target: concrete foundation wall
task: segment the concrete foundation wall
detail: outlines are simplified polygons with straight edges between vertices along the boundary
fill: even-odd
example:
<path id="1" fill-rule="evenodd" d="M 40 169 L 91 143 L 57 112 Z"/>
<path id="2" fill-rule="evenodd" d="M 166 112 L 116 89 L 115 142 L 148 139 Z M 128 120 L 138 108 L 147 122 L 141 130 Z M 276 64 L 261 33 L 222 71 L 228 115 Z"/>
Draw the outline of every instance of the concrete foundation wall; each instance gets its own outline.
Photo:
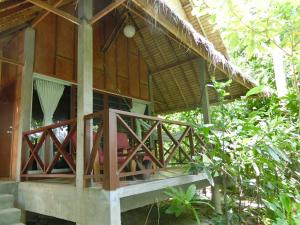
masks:
<path id="1" fill-rule="evenodd" d="M 33 212 L 49 216 L 53 216 L 59 218 L 76 222 L 78 218 L 77 217 L 76 208 L 77 202 L 76 187 L 69 185 L 55 184 L 32 182 L 19 182 L 18 197 L 18 207 L 24 210 Z"/>
<path id="2" fill-rule="evenodd" d="M 20 209 L 58 218 L 74 222 L 81 225 L 121 225 L 121 211 L 124 212 L 158 202 L 166 199 L 164 192 L 167 187 L 180 187 L 185 189 L 191 184 L 196 184 L 199 189 L 210 185 L 204 175 L 190 175 L 171 178 L 163 180 L 151 181 L 119 188 L 117 191 L 106 191 L 99 187 L 91 188 L 87 188 L 79 192 L 74 185 L 34 182 L 19 182 L 17 204 Z"/>

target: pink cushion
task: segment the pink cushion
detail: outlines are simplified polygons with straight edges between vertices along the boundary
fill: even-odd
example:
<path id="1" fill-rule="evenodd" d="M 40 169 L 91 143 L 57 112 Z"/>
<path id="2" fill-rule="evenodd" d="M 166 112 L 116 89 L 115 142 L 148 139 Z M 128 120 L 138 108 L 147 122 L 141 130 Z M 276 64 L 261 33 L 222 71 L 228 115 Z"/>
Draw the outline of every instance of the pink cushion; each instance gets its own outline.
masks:
<path id="1" fill-rule="evenodd" d="M 117 135 L 117 148 L 120 149 L 127 149 L 131 148 L 129 144 L 129 141 L 126 133 L 124 133 L 118 132 Z"/>
<path id="2" fill-rule="evenodd" d="M 124 149 L 130 149 L 129 141 L 127 137 L 127 135 L 128 134 L 119 132 L 117 135 L 117 145 L 118 151 L 119 153 L 123 153 Z M 104 153 L 101 147 L 99 146 L 97 150 L 98 150 L 99 161 L 101 165 L 102 164 L 104 163 Z M 75 147 L 76 150 L 77 146 L 77 134 L 75 131 L 71 137 L 71 142 Z M 126 159 L 126 156 L 118 156 L 118 162 L 119 164 L 123 163 Z M 96 137 L 96 132 L 93 132 L 93 141 L 95 141 Z"/>

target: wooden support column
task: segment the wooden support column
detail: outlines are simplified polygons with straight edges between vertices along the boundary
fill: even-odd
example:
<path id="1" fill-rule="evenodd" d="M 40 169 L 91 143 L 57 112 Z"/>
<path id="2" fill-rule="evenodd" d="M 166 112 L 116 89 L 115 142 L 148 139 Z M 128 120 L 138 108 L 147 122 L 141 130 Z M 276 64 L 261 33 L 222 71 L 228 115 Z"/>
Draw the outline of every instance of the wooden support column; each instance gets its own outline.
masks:
<path id="1" fill-rule="evenodd" d="M 2 78 L 2 63 L 4 62 L 0 61 L 0 90 L 1 92 L 2 84 L 1 82 Z M 0 57 L 2 57 L 3 53 L 2 47 L 0 50 Z"/>
<path id="2" fill-rule="evenodd" d="M 204 124 L 210 124 L 211 122 L 210 112 L 209 107 L 209 101 L 208 90 L 206 84 L 207 73 L 206 66 L 206 62 L 203 60 L 201 60 L 200 63 L 200 72 L 201 70 L 200 79 L 200 86 L 201 84 L 200 91 L 201 101 L 201 105 L 203 116 Z"/>
<path id="3" fill-rule="evenodd" d="M 153 87 L 153 77 L 150 73 L 148 76 L 149 90 L 150 103 L 151 102 L 149 105 L 149 111 L 150 111 L 149 113 L 152 117 L 155 113 L 154 108 L 154 102 Z"/>
<path id="4" fill-rule="evenodd" d="M 103 188 L 108 191 L 113 191 L 117 189 L 119 185 L 119 178 L 117 174 L 118 167 L 117 154 L 117 120 L 116 113 L 112 111 L 109 110 L 111 109 L 105 109 L 104 112 L 105 112 L 104 117 L 104 177 Z"/>
<path id="5" fill-rule="evenodd" d="M 208 89 L 206 83 L 206 79 L 208 75 L 207 73 L 206 64 L 205 60 L 201 60 L 200 63 L 200 72 L 201 70 L 200 79 L 200 85 L 201 85 L 200 89 L 201 93 L 200 92 L 201 98 L 201 105 L 203 116 L 204 124 L 211 124 L 211 119 L 209 107 L 209 102 Z M 215 210 L 218 214 L 222 214 L 221 198 L 220 189 L 220 185 L 215 183 L 215 185 L 211 188 L 212 194 L 212 201 L 215 208 Z"/>
<path id="6" fill-rule="evenodd" d="M 27 153 L 22 152 L 22 135 L 23 131 L 30 130 L 31 121 L 32 103 L 33 81 L 33 69 L 34 63 L 35 41 L 35 30 L 32 28 L 25 28 L 24 47 L 24 65 L 22 73 L 21 86 L 21 95 L 19 111 L 20 114 L 19 119 L 19 129 L 18 138 L 17 157 L 16 180 L 20 182 L 20 174 L 23 156 Z"/>
<path id="7" fill-rule="evenodd" d="M 79 1 L 78 6 L 78 14 L 81 22 L 78 28 L 78 45 L 77 72 L 78 80 L 77 103 L 77 145 L 76 168 L 76 186 L 79 191 L 83 189 L 84 185 L 84 149 L 85 145 L 84 136 L 84 115 L 89 114 L 93 112 L 93 31 L 92 27 L 88 22 L 91 18 L 93 9 L 92 4 L 93 0 L 85 0 L 83 1 Z M 89 135 L 92 137 L 92 134 Z"/>

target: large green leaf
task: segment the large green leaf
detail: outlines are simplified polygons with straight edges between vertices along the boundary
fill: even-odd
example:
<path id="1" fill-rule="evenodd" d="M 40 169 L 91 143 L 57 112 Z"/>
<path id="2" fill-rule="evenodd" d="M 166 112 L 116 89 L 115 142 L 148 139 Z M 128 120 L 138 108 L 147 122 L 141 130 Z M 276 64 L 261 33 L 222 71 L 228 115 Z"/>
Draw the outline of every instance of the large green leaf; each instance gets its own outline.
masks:
<path id="1" fill-rule="evenodd" d="M 197 189 L 195 184 L 193 184 L 189 186 L 186 192 L 185 197 L 186 195 L 186 200 L 190 202 L 192 200 L 196 193 L 196 189 Z"/>
<path id="2" fill-rule="evenodd" d="M 247 97 L 258 94 L 263 92 L 263 90 L 267 87 L 264 85 L 259 85 L 261 86 L 257 86 L 251 89 L 246 93 L 246 97 Z"/>

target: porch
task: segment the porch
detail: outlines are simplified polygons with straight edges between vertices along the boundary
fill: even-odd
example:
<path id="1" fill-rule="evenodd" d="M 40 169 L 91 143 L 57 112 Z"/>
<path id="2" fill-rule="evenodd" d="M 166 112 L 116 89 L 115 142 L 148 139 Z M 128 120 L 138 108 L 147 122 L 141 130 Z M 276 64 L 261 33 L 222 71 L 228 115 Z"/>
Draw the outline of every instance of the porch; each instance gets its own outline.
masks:
<path id="1" fill-rule="evenodd" d="M 182 122 L 170 121 L 150 115 L 194 109 L 201 106 L 203 115 L 203 123 L 210 123 L 209 103 L 215 103 L 219 100 L 216 91 L 207 87 L 214 77 L 219 82 L 233 79 L 228 99 L 236 99 L 256 84 L 238 70 L 203 36 L 168 6 L 167 1 L 126 0 L 106 1 L 87 0 L 81 1 L 58 1 L 53 6 L 49 2 L 37 0 L 26 0 L 24 5 L 7 12 L 10 17 L 21 10 L 20 18 L 24 18 L 23 11 L 29 15 L 26 21 L 35 18 L 27 29 L 13 33 L 10 41 L 0 44 L 2 54 L 0 61 L 5 62 L 1 70 L 1 82 L 0 107 L 10 102 L 9 109 L 2 113 L 0 117 L 3 126 L 0 135 L 9 146 L 0 148 L 1 152 L 8 159 L 2 176 L 9 177 L 18 182 L 17 204 L 21 209 L 69 220 L 81 225 L 121 225 L 120 212 L 146 205 L 165 198 L 163 192 L 168 186 L 185 187 L 195 182 L 201 188 L 209 185 L 204 174 L 188 175 L 187 166 L 210 149 L 197 126 Z M 43 93 L 49 106 L 42 109 L 40 121 L 47 125 L 31 130 L 36 110 L 34 95 L 38 95 L 39 100 L 43 100 L 37 88 L 37 80 L 42 80 L 46 87 L 55 86 L 59 89 L 49 89 Z M 147 109 L 139 114 L 133 112 L 132 105 L 126 106 L 124 111 L 109 108 L 109 95 L 114 95 L 127 102 L 142 101 Z M 63 102 L 65 115 L 69 120 L 55 118 L 54 111 L 63 93 L 64 86 L 68 86 L 70 102 Z M 99 102 L 93 103 L 95 92 L 104 96 L 100 111 L 94 106 L 100 106 Z M 32 12 L 39 12 L 40 16 L 28 14 L 28 10 Z M 55 103 L 48 101 L 54 99 L 53 93 L 57 94 Z M 4 18 L 2 24 L 12 19 Z M 128 35 L 128 29 L 134 32 Z"/>
<path id="2" fill-rule="evenodd" d="M 82 159 L 84 186 L 102 187 L 107 190 L 114 190 L 120 187 L 188 175 L 187 167 L 196 157 L 201 158 L 201 154 L 207 152 L 209 147 L 195 125 L 182 122 L 171 121 L 156 117 L 112 109 L 107 109 L 102 111 L 86 115 L 82 118 L 84 125 L 84 130 L 77 130 L 77 120 L 75 119 L 60 122 L 28 131 L 23 132 L 21 177 L 23 181 L 38 180 L 45 182 L 61 182 L 75 185 L 76 170 L 79 164 L 77 153 L 82 150 L 84 158 Z M 77 138 L 83 134 L 83 145 L 77 145 Z M 65 166 L 56 167 L 59 163 Z"/>

